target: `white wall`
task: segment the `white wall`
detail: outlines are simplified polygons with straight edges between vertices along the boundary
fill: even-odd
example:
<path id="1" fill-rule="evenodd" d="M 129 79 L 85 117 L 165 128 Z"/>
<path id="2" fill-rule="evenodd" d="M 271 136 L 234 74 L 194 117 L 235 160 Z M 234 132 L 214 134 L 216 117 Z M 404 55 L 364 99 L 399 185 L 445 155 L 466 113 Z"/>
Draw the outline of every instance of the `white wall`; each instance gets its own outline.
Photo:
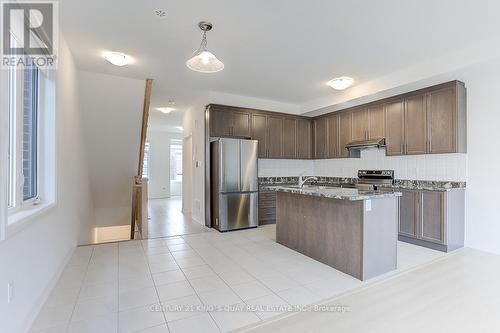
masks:
<path id="1" fill-rule="evenodd" d="M 148 190 L 148 195 L 150 199 L 165 198 L 170 197 L 172 194 L 170 179 L 170 145 L 172 139 L 182 139 L 182 135 L 178 133 L 171 133 L 163 131 L 153 131 L 153 130 L 148 133 L 148 139 L 150 143 L 150 168 Z"/>
<path id="2" fill-rule="evenodd" d="M 133 177 L 137 174 L 145 81 L 91 72 L 79 71 L 81 106 L 83 117 L 86 148 L 89 159 L 89 165 L 92 196 L 95 209 L 95 226 L 112 226 L 130 224 L 132 183 Z"/>
<path id="3" fill-rule="evenodd" d="M 81 114 L 78 102 L 77 75 L 71 54 L 63 38 L 60 37 L 60 47 L 57 74 L 57 145 L 56 149 L 57 179 L 57 206 L 36 219 L 27 227 L 0 243 L 0 307 L 0 332 L 11 333 L 26 332 L 39 309 L 44 302 L 48 292 L 79 240 L 83 241 L 90 236 L 89 221 L 91 217 L 92 205 L 90 198 L 89 180 L 82 128 Z M 14 282 L 14 297 L 12 303 L 6 304 L 6 291 L 8 281 Z"/>
<path id="4" fill-rule="evenodd" d="M 296 160 L 274 159 L 258 159 L 258 177 L 295 177 L 301 174 L 306 175 L 314 175 L 314 160 Z"/>
<path id="5" fill-rule="evenodd" d="M 191 213 L 192 219 L 200 224 L 205 225 L 204 214 L 205 204 L 204 200 L 205 182 L 204 156 L 205 134 L 205 108 L 208 98 L 206 97 L 193 102 L 192 106 L 185 112 L 183 123 L 183 138 L 191 136 L 192 140 L 192 147 L 191 156 L 184 159 L 185 160 L 189 159 L 191 162 L 191 171 L 192 177 L 191 182 L 187 181 L 183 181 L 183 211 L 187 213 Z M 190 203 L 192 207 L 190 212 L 185 205 Z M 189 152 L 184 149 L 183 153 Z M 192 188 L 185 188 L 189 186 Z"/>

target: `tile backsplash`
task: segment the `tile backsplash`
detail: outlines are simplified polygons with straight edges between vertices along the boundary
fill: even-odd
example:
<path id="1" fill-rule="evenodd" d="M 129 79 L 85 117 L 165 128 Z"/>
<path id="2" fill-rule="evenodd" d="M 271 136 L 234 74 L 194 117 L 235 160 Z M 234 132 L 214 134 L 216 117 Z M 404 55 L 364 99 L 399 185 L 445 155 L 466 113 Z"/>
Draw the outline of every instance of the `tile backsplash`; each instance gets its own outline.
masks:
<path id="1" fill-rule="evenodd" d="M 395 170 L 395 179 L 422 180 L 459 181 L 467 181 L 467 154 L 447 154 L 404 156 L 385 156 L 385 149 L 380 149 L 372 148 L 361 151 L 361 157 L 349 159 L 309 160 L 259 160 L 259 177 L 285 176 L 296 176 L 303 172 L 308 175 L 339 177 L 357 177 L 357 171 L 360 169 L 386 169 Z"/>
<path id="2" fill-rule="evenodd" d="M 258 163 L 258 177 L 280 177 L 297 176 L 302 173 L 306 175 L 310 175 L 314 174 L 314 160 L 296 160 L 274 159 L 259 159 Z"/>

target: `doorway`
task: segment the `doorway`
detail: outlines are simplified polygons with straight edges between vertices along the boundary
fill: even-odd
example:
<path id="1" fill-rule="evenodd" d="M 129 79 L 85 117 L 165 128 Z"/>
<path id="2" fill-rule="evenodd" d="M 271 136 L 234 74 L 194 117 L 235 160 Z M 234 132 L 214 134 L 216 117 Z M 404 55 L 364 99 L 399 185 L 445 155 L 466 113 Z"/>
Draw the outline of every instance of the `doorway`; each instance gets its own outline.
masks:
<path id="1" fill-rule="evenodd" d="M 181 133 L 175 133 L 151 130 L 148 134 L 148 153 L 144 163 L 147 171 L 148 183 L 149 216 L 146 238 L 156 238 L 176 236 L 203 232 L 207 229 L 198 223 L 192 221 L 190 211 L 185 208 L 185 201 L 189 202 L 190 195 L 189 190 L 186 197 L 183 190 L 190 187 L 190 160 L 184 156 L 191 156 L 191 141 L 185 142 Z M 183 151 L 186 145 L 187 151 Z M 185 180 L 189 184 L 184 184 Z M 184 197 L 189 198 L 184 201 Z"/>

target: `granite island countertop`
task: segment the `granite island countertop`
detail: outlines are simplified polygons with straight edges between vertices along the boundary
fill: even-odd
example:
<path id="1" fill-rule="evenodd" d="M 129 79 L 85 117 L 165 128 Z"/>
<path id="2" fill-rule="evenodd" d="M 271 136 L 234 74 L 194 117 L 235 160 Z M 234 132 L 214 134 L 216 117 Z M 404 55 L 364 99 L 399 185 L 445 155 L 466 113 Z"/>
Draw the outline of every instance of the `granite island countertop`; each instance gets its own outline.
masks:
<path id="1" fill-rule="evenodd" d="M 385 198 L 398 197 L 402 195 L 402 193 L 394 191 L 369 191 L 349 188 L 345 188 L 321 186 L 310 186 L 312 185 L 304 186 L 302 189 L 297 186 L 291 185 L 266 185 L 261 188 L 266 190 L 313 196 L 335 199 L 353 201 L 377 199 Z"/>

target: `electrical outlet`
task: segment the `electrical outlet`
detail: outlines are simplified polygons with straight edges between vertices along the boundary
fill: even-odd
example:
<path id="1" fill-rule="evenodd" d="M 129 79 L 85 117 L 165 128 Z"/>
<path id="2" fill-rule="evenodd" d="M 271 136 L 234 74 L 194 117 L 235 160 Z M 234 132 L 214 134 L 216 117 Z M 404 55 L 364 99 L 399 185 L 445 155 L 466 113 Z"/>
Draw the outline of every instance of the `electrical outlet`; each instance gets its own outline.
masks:
<path id="1" fill-rule="evenodd" d="M 10 304 L 12 302 L 14 294 L 14 286 L 13 282 L 9 282 L 7 286 L 7 303 Z"/>

